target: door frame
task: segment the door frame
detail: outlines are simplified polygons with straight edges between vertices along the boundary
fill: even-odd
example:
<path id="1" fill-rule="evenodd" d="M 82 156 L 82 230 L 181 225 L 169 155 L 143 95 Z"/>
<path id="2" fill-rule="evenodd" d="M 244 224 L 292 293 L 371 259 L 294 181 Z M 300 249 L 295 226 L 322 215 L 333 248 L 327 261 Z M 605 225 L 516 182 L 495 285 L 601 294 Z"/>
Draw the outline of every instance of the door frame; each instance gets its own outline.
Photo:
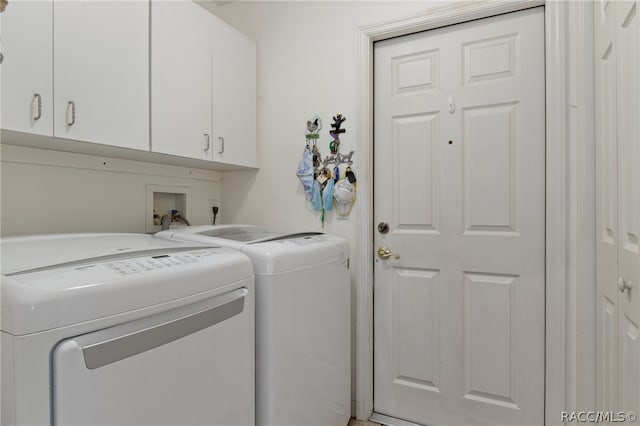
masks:
<path id="1" fill-rule="evenodd" d="M 562 424 L 560 413 L 566 409 L 567 331 L 566 317 L 567 299 L 567 251 L 568 233 L 567 218 L 569 213 L 567 200 L 568 190 L 567 170 L 572 169 L 568 154 L 567 80 L 568 66 L 566 58 L 568 33 L 567 16 L 568 5 L 561 1 L 519 0 L 481 1 L 475 0 L 434 8 L 419 14 L 359 28 L 358 103 L 359 108 L 357 149 L 359 153 L 357 163 L 359 174 L 356 241 L 362 242 L 354 249 L 356 264 L 356 337 L 355 341 L 356 379 L 356 418 L 367 419 L 373 412 L 373 178 L 373 42 L 395 37 L 544 5 L 545 9 L 545 63 L 546 178 L 545 306 L 545 425 Z"/>

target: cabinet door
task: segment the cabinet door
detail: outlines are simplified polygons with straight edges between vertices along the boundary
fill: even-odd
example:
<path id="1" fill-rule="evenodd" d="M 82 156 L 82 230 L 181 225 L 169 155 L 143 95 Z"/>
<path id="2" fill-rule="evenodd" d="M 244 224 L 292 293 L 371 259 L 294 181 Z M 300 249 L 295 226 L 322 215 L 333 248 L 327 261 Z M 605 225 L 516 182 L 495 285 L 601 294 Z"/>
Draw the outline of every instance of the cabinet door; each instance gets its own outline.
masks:
<path id="1" fill-rule="evenodd" d="M 249 166 L 257 166 L 256 149 L 256 47 L 253 41 L 216 17 L 213 17 L 215 21 L 214 29 L 213 70 L 213 108 L 214 160 L 226 163 Z"/>
<path id="2" fill-rule="evenodd" d="M 148 56 L 149 34 L 149 3 L 145 1 L 98 1 L 84 2 L 55 0 L 54 5 L 54 67 L 55 111 L 54 136 L 58 137 L 145 150 L 149 150 L 149 61 Z"/>
<path id="3" fill-rule="evenodd" d="M 49 136 L 53 136 L 53 101 L 52 46 L 51 42 L 52 32 L 52 1 L 19 1 L 11 2 L 0 16 L 1 30 L 1 51 L 4 58 L 0 68 L 2 93 L 1 100 L 1 127 L 5 129 Z"/>
<path id="4" fill-rule="evenodd" d="M 192 1 L 152 1 L 152 26 L 151 69 L 152 151 L 207 160 L 212 160 L 211 114 L 211 14 Z"/>

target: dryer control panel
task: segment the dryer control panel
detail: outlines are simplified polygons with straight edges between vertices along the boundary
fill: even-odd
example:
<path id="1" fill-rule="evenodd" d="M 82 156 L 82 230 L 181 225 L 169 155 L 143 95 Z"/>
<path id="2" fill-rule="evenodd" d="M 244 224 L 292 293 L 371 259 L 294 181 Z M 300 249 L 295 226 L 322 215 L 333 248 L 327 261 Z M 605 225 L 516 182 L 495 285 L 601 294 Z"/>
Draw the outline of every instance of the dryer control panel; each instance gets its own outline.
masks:
<path id="1" fill-rule="evenodd" d="M 105 264 L 109 269 L 122 275 L 126 275 L 155 270 L 160 269 L 170 268 L 181 265 L 199 263 L 203 257 L 213 256 L 216 252 L 208 251 L 194 252 L 182 254 L 165 254 L 154 256 L 111 262 Z"/>

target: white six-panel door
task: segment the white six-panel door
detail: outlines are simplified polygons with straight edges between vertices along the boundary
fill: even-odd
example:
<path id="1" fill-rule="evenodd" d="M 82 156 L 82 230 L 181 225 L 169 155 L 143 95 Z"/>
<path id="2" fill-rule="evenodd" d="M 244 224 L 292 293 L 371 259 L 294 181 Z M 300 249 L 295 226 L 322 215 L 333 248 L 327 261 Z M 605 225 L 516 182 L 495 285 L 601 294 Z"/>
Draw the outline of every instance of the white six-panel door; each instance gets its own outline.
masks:
<path id="1" fill-rule="evenodd" d="M 596 377 L 596 403 L 598 409 L 607 412 L 636 412 L 640 406 L 640 220 L 640 108 L 639 62 L 640 40 L 638 10 L 640 1 L 597 1 L 595 7 L 596 145 L 596 171 L 597 193 L 596 227 L 597 255 L 597 288 L 596 311 L 597 326 Z"/>
<path id="2" fill-rule="evenodd" d="M 544 420 L 545 159 L 544 60 L 544 11 L 538 8 L 375 43 L 374 52 L 374 158 L 375 172 L 374 223 L 388 222 L 389 233 L 374 231 L 375 248 L 385 246 L 400 257 L 375 258 L 374 411 L 425 425 L 541 425 Z"/>

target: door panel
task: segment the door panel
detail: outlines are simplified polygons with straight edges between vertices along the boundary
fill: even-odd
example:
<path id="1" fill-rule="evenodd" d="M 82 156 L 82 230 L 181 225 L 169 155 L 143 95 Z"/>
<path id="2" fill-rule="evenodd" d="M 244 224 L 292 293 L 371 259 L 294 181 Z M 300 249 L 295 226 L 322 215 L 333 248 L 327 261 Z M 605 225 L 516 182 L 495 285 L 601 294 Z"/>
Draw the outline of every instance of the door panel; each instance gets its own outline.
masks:
<path id="1" fill-rule="evenodd" d="M 512 347 L 517 341 L 515 322 L 517 276 L 472 273 L 464 272 L 465 290 L 465 398 L 485 403 L 518 409 L 516 402 L 520 399 L 513 393 L 517 391 L 517 348 Z"/>
<path id="2" fill-rule="evenodd" d="M 463 136 L 464 142 L 463 152 L 464 200 L 463 208 L 465 220 L 465 231 L 515 232 L 515 174 L 513 156 L 515 140 L 514 132 L 517 102 L 499 105 L 486 105 L 465 109 L 463 113 Z"/>
<path id="3" fill-rule="evenodd" d="M 616 215 L 617 205 L 617 148 L 615 144 L 601 144 L 600 149 L 602 186 L 603 195 L 602 214 L 602 242 L 612 247 L 617 246 L 617 219 Z M 616 134 L 615 76 L 616 72 L 616 55 L 612 44 L 609 44 L 601 56 L 600 71 L 603 104 L 601 110 L 602 114 L 601 129 L 602 139 L 615 140 Z"/>
<path id="4" fill-rule="evenodd" d="M 419 388 L 430 391 L 438 391 L 439 378 L 438 377 L 440 360 L 438 331 L 439 327 L 439 281 L 438 271 L 432 270 L 405 270 L 398 268 L 394 274 L 394 288 L 393 301 L 394 305 L 392 322 L 394 330 L 392 334 L 397 341 L 391 342 L 394 349 L 392 364 L 394 371 L 392 375 L 394 382 L 400 385 Z M 425 305 L 430 306 L 429 310 L 420 309 Z"/>
<path id="5" fill-rule="evenodd" d="M 618 80 L 624 83 L 618 92 L 618 112 L 620 123 L 619 129 L 620 173 L 621 243 L 623 250 L 636 255 L 639 251 L 639 220 L 640 176 L 638 162 L 640 155 L 638 118 L 640 113 L 638 94 L 640 93 L 638 79 L 640 72 L 638 64 L 639 55 L 638 50 L 633 48 L 639 37 L 638 26 L 638 19 L 635 4 L 628 2 L 622 5 L 619 20 L 621 29 L 618 39 L 620 50 L 625 53 L 619 57 Z"/>
<path id="6" fill-rule="evenodd" d="M 420 114 L 412 116 L 393 118 L 393 160 L 395 164 L 406 164 L 414 162 L 420 163 L 421 167 L 394 168 L 393 185 L 393 204 L 394 212 L 393 217 L 398 219 L 393 224 L 396 229 L 403 229 L 437 231 L 438 223 L 439 154 L 437 141 L 439 124 L 438 115 L 434 114 Z"/>
<path id="7" fill-rule="evenodd" d="M 598 362 L 598 366 L 596 379 L 598 384 L 596 388 L 597 396 L 596 406 L 601 409 L 617 407 L 617 402 L 615 399 L 617 383 L 617 312 L 615 304 L 611 300 L 603 296 L 598 309 L 598 321 L 599 343 L 597 348 Z"/>
<path id="8" fill-rule="evenodd" d="M 464 66 L 464 81 L 465 85 L 495 79 L 501 79 L 514 76 L 516 71 L 516 38 L 517 34 L 512 34 L 505 36 L 486 40 L 476 41 L 465 44 L 463 48 Z"/>
<path id="9" fill-rule="evenodd" d="M 401 257 L 375 258 L 374 411 L 423 424 L 542 424 L 544 416 L 544 247 L 545 181 L 544 62 L 543 9 L 539 8 L 379 42 L 374 46 L 374 99 L 375 222 L 388 222 L 392 227 L 388 234 L 375 233 L 374 246 L 387 246 Z"/>
<path id="10" fill-rule="evenodd" d="M 624 411 L 636 411 L 640 400 L 640 388 L 638 379 L 640 376 L 640 355 L 639 332 L 638 326 L 628 316 L 623 315 L 621 319 L 620 332 L 618 336 L 620 351 L 619 367 L 620 371 L 620 383 L 619 392 L 620 409 Z M 611 376 L 615 377 L 615 373 Z"/>

